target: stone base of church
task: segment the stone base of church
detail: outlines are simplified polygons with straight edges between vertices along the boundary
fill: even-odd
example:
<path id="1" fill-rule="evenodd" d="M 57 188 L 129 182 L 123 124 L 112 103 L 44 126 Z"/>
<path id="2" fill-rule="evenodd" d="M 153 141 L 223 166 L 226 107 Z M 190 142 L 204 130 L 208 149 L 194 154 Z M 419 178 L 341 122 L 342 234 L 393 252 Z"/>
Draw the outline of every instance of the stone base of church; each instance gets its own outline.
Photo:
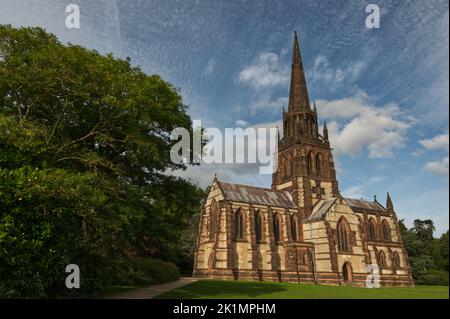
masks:
<path id="1" fill-rule="evenodd" d="M 354 274 L 351 282 L 345 282 L 341 274 L 329 272 L 327 273 L 299 272 L 279 271 L 271 271 L 265 270 L 261 271 L 247 270 L 239 270 L 217 269 L 212 271 L 204 270 L 196 270 L 193 275 L 194 278 L 205 279 L 230 280 L 255 281 L 276 282 L 296 283 L 307 284 L 315 284 L 341 286 L 347 285 L 352 286 L 366 287 L 367 274 Z M 408 275 L 381 275 L 380 280 L 380 287 L 413 287 L 414 283 Z"/>

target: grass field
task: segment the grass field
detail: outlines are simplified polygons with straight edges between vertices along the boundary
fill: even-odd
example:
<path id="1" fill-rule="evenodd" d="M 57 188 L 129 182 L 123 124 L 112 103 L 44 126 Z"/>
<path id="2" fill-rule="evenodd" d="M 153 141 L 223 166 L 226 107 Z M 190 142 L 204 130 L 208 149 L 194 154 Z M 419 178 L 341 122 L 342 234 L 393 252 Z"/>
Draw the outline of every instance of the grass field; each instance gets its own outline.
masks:
<path id="1" fill-rule="evenodd" d="M 256 298 L 267 299 L 265 298 L 282 299 L 449 299 L 449 286 L 418 286 L 410 288 L 385 288 L 373 289 L 352 287 L 313 285 L 261 282 L 230 281 L 201 280 L 188 285 L 163 294 L 155 297 L 161 299 L 220 299 L 224 298 L 235 299 Z"/>

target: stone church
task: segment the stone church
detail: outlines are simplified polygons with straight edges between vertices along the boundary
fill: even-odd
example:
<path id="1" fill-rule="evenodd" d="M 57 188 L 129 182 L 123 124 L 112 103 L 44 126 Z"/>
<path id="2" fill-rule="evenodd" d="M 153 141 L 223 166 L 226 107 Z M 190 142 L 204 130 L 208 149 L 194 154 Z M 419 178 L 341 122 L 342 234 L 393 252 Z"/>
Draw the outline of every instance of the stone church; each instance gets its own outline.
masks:
<path id="1" fill-rule="evenodd" d="M 367 265 L 378 266 L 381 286 L 404 286 L 413 285 L 408 258 L 400 236 L 399 226 L 392 200 L 388 192 L 385 206 L 376 200 L 368 201 L 343 197 L 340 193 L 326 123 L 320 134 L 316 106 L 310 104 L 298 40 L 295 32 L 288 111 L 283 111 L 283 137 L 278 144 L 278 168 L 272 178 L 272 189 L 227 183 L 214 178 L 200 216 L 194 268 L 194 276 L 202 278 L 255 280 L 299 283 L 342 284 L 365 286 L 368 273 Z"/>

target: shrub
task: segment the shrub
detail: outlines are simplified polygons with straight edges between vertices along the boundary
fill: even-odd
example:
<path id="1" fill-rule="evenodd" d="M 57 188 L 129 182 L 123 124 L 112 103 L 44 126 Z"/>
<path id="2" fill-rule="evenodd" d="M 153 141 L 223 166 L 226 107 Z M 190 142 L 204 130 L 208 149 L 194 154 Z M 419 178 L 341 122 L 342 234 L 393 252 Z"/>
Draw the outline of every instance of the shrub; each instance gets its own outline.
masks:
<path id="1" fill-rule="evenodd" d="M 122 258 L 114 260 L 113 265 L 113 272 L 111 284 L 120 285 L 140 285 L 161 284 L 179 279 L 179 269 L 172 263 L 150 258 L 135 257 L 133 258 Z"/>
<path id="2" fill-rule="evenodd" d="M 428 272 L 419 274 L 418 278 L 416 280 L 416 284 L 421 285 L 441 285 L 448 286 L 449 284 L 449 273 L 445 271 L 439 270 L 429 270 Z"/>

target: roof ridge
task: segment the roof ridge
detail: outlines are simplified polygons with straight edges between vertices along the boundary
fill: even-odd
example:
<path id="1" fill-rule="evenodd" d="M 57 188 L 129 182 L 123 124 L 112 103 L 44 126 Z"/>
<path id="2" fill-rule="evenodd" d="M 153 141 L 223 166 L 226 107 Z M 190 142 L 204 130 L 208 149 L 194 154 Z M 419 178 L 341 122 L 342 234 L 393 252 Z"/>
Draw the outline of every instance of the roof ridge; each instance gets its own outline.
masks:
<path id="1" fill-rule="evenodd" d="M 281 190 L 270 188 L 262 187 L 251 185 L 241 184 L 237 183 L 233 183 L 220 181 L 219 180 L 216 182 L 223 184 L 235 185 L 236 186 L 249 187 L 266 190 L 268 191 L 272 191 L 283 192 L 289 193 L 289 192 L 285 190 Z"/>

